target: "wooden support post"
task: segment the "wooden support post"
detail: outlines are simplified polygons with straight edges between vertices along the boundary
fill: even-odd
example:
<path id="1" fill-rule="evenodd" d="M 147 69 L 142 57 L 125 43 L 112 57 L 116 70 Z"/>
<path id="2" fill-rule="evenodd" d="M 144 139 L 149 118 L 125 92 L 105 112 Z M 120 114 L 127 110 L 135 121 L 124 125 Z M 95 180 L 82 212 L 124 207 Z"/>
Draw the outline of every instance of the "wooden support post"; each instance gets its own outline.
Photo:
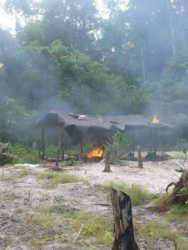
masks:
<path id="1" fill-rule="evenodd" d="M 132 212 L 131 201 L 129 195 L 117 189 L 113 188 L 111 190 L 111 195 L 113 211 L 114 221 L 114 229 L 115 237 L 113 245 L 112 250 L 137 250 L 138 248 L 134 238 L 134 232 L 132 218 Z"/>
<path id="2" fill-rule="evenodd" d="M 106 151 L 105 156 L 105 167 L 103 171 L 104 172 L 111 172 L 110 167 L 110 152 L 108 151 Z"/>
<path id="3" fill-rule="evenodd" d="M 45 155 L 45 148 L 44 135 L 44 126 L 42 126 L 41 133 L 41 148 L 42 154 L 41 158 L 44 159 Z"/>
<path id="4" fill-rule="evenodd" d="M 42 140 L 38 139 L 37 148 L 38 146 L 38 156 L 40 160 L 41 157 L 41 141 Z"/>
<path id="5" fill-rule="evenodd" d="M 149 131 L 149 152 L 152 153 L 152 128 L 150 128 Z"/>
<path id="6" fill-rule="evenodd" d="M 138 145 L 137 144 L 137 149 L 138 163 L 138 168 L 143 168 L 142 158 L 140 146 Z"/>
<path id="7" fill-rule="evenodd" d="M 133 156 L 134 158 L 135 148 L 135 138 L 134 133 L 133 131 L 132 144 Z"/>
<path id="8" fill-rule="evenodd" d="M 64 161 L 64 139 L 63 141 L 64 133 L 64 128 L 62 128 L 62 132 L 61 141 L 61 151 L 62 161 Z"/>
<path id="9" fill-rule="evenodd" d="M 79 159 L 81 160 L 82 159 L 83 149 L 83 141 L 81 140 L 79 144 Z"/>
<path id="10" fill-rule="evenodd" d="M 157 136 L 158 135 L 157 131 L 158 133 L 157 128 L 155 128 L 154 131 L 154 153 L 156 156 L 157 152 Z"/>
<path id="11" fill-rule="evenodd" d="M 59 167 L 59 161 L 60 155 L 62 144 L 63 129 L 63 127 L 58 127 L 58 149 L 56 163 L 56 169 L 60 168 Z"/>

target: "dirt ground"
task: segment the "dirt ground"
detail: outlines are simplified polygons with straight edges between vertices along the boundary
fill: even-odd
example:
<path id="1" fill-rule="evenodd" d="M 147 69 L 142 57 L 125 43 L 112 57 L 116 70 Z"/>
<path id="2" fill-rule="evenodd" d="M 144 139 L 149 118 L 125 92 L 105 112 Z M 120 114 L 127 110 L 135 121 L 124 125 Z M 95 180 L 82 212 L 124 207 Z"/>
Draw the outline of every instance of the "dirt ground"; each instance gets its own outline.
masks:
<path id="1" fill-rule="evenodd" d="M 109 199 L 105 191 L 101 191 L 95 186 L 98 184 L 104 184 L 112 181 L 121 184 L 129 185 L 136 184 L 143 186 L 147 190 L 155 194 L 165 192 L 166 185 L 173 181 L 177 181 L 180 175 L 174 170 L 182 167 L 188 170 L 188 162 L 181 159 L 172 159 L 167 161 L 157 162 L 144 162 L 144 169 L 137 169 L 137 162 L 127 161 L 124 167 L 111 166 L 112 173 L 103 173 L 104 162 L 96 163 L 84 163 L 73 166 L 65 167 L 63 171 L 86 179 L 88 183 L 79 182 L 75 183 L 59 184 L 56 188 L 50 189 L 44 188 L 44 183 L 49 180 L 38 180 L 34 174 L 44 172 L 49 169 L 47 163 L 38 165 L 22 164 L 0 168 L 0 249 L 13 250 L 23 249 L 24 250 L 31 249 L 58 250 L 63 249 L 68 250 L 75 249 L 111 249 L 111 245 L 107 244 L 99 245 L 94 248 L 90 247 L 86 248 L 82 248 L 79 240 L 74 241 L 77 233 L 71 231 L 69 227 L 65 224 L 52 229 L 50 228 L 42 228 L 37 225 L 33 226 L 31 222 L 36 213 L 37 208 L 42 207 L 49 207 L 58 204 L 61 208 L 63 212 L 80 211 L 89 211 L 101 216 L 105 216 L 111 219 L 113 224 L 112 210 Z M 147 209 L 148 205 L 133 207 L 133 217 L 134 223 L 144 223 L 150 221 L 165 221 L 164 216 L 151 212 Z M 162 239 L 156 239 L 150 247 L 147 241 L 141 237 L 135 237 L 140 249 L 166 249 L 168 250 L 175 249 L 171 241 Z M 167 222 L 169 228 L 180 230 L 184 230 L 188 237 L 188 229 L 185 224 L 177 225 Z M 29 174 L 18 178 L 14 177 L 23 169 L 29 170 Z M 53 235 L 63 235 L 66 239 L 63 243 Z M 45 235 L 49 235 L 49 239 L 43 242 L 41 240 Z M 108 204 L 103 206 L 102 204 Z"/>

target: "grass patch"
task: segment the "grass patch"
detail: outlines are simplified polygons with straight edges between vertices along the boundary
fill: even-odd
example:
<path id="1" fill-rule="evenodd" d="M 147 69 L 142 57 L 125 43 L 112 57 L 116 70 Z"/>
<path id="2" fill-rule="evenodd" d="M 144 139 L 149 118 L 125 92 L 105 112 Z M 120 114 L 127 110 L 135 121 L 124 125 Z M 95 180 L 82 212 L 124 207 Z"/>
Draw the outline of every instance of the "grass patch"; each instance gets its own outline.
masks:
<path id="1" fill-rule="evenodd" d="M 141 224 L 135 223 L 134 227 L 135 231 L 135 234 L 140 237 L 145 237 L 155 239 L 161 238 L 168 239 L 172 241 L 175 241 L 176 238 L 178 233 L 174 231 L 170 231 L 165 224 L 164 224 L 160 222 L 154 222 L 152 221 L 146 224 Z"/>
<path id="2" fill-rule="evenodd" d="M 162 194 L 158 195 L 158 196 L 154 203 L 156 205 L 160 205 L 168 198 L 170 194 L 169 193 L 166 193 Z"/>
<path id="3" fill-rule="evenodd" d="M 188 248 L 188 240 L 185 240 L 178 238 L 175 242 L 177 246 L 177 249 L 180 250 L 187 250 Z"/>
<path id="4" fill-rule="evenodd" d="M 43 228 L 54 229 L 54 230 L 57 229 L 58 226 L 62 226 L 63 224 L 63 218 L 60 216 L 58 216 L 52 213 L 46 213 L 44 214 L 40 213 L 39 215 L 35 215 L 32 219 L 32 224 L 37 225 Z"/>
<path id="5" fill-rule="evenodd" d="M 188 205 L 181 206 L 179 205 L 173 205 L 170 210 L 170 211 L 166 213 L 166 218 L 170 221 L 182 220 L 186 221 L 184 220 L 188 221 Z"/>
<path id="6" fill-rule="evenodd" d="M 57 229 L 57 227 L 63 227 L 65 230 L 66 224 L 69 231 L 71 230 L 77 233 L 79 232 L 80 228 L 82 228 L 78 241 L 81 238 L 83 242 L 95 245 L 109 243 L 113 242 L 113 224 L 111 220 L 103 216 L 97 216 L 90 212 L 63 212 L 58 209 L 54 206 L 50 207 L 41 207 L 36 210 L 37 215 L 32 218 L 32 225 L 37 225 L 43 228 L 53 229 Z M 53 239 L 61 240 L 63 242 L 69 240 L 63 235 L 57 235 Z M 45 238 L 40 241 L 46 241 L 50 240 Z"/>
<path id="7" fill-rule="evenodd" d="M 104 185 L 102 183 L 101 185 L 97 185 L 97 188 L 100 190 L 105 190 L 110 191 L 110 188 L 113 187 L 118 189 L 129 194 L 131 198 L 131 202 L 133 206 L 141 205 L 153 199 L 154 199 L 154 195 L 150 193 L 146 190 L 140 186 L 138 185 L 127 186 L 122 184 L 118 184 L 113 182 L 111 182 Z"/>
<path id="8" fill-rule="evenodd" d="M 27 169 L 23 169 L 18 172 L 8 177 L 11 179 L 16 179 L 25 177 L 31 174 L 31 172 Z"/>
<path id="9" fill-rule="evenodd" d="M 49 188 L 53 188 L 57 186 L 59 184 L 68 183 L 72 183 L 81 182 L 85 183 L 85 180 L 74 175 L 72 175 L 65 173 L 60 173 L 49 171 L 45 171 L 47 172 L 37 173 L 35 174 L 38 179 L 48 179 L 48 183 L 45 184 L 45 186 Z"/>
<path id="10" fill-rule="evenodd" d="M 108 219 L 104 217 L 95 216 L 93 213 L 89 212 L 81 212 L 79 213 L 72 213 L 71 215 L 72 219 L 72 223 L 71 227 L 76 231 L 79 231 L 82 225 L 83 225 L 82 231 L 81 232 L 81 236 L 84 238 L 92 238 L 90 243 L 96 244 L 100 244 L 109 243 L 113 241 L 113 226 L 111 220 Z"/>

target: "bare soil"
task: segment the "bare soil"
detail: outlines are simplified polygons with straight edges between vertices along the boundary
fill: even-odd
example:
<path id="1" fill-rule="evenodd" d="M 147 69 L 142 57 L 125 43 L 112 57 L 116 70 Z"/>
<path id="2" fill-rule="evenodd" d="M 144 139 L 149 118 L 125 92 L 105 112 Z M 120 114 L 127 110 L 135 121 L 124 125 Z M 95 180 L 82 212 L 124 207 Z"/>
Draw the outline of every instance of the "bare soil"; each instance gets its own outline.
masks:
<path id="1" fill-rule="evenodd" d="M 112 181 L 117 183 L 126 185 L 139 184 L 152 193 L 159 193 L 164 192 L 167 185 L 173 181 L 177 181 L 180 175 L 174 170 L 182 167 L 188 170 L 188 162 L 181 159 L 173 159 L 168 161 L 158 162 L 144 162 L 144 169 L 137 169 L 137 162 L 127 161 L 124 167 L 111 166 L 112 173 L 103 173 L 104 162 L 96 163 L 79 164 L 75 166 L 64 167 L 65 172 L 81 177 L 87 180 L 89 184 L 80 182 L 76 183 L 60 184 L 55 188 L 51 189 L 46 189 L 43 184 L 49 180 L 38 180 L 34 174 L 48 170 L 54 163 L 35 165 L 25 164 L 21 164 L 0 169 L 0 249 L 13 250 L 24 249 L 22 250 L 33 249 L 58 250 L 62 249 L 69 250 L 86 249 L 82 247 L 82 240 L 78 238 L 74 243 L 77 233 L 74 232 L 65 224 L 56 228 L 43 228 L 37 225 L 33 226 L 32 219 L 36 213 L 36 209 L 40 207 L 50 207 L 58 204 L 61 208 L 62 212 L 83 211 L 90 211 L 97 215 L 109 217 L 113 221 L 112 210 L 110 204 L 109 198 L 106 192 L 98 190 L 96 184 L 104 184 Z M 133 207 L 133 216 L 134 222 L 144 223 L 148 221 L 164 221 L 164 216 L 149 211 L 146 206 Z M 173 243 L 165 239 L 158 239 L 152 242 L 152 246 L 145 238 L 139 237 L 135 237 L 140 249 L 174 249 Z M 23 168 L 27 169 L 32 173 L 21 178 L 11 178 L 14 174 L 19 172 Z M 169 228 L 181 230 L 188 234 L 187 226 L 183 224 L 177 225 L 168 222 Z M 87 249 L 112 249 L 110 244 L 103 244 L 93 248 L 89 246 Z M 61 235 L 62 233 L 65 237 L 63 244 L 59 239 L 55 239 L 54 235 Z M 41 242 L 42 238 L 48 236 L 48 240 Z"/>

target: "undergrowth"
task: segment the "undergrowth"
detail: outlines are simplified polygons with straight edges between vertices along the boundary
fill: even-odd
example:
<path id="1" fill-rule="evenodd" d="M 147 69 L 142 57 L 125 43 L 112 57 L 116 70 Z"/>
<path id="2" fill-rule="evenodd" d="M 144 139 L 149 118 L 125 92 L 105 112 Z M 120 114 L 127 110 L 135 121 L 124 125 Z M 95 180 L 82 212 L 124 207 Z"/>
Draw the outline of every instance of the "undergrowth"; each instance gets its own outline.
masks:
<path id="1" fill-rule="evenodd" d="M 146 237 L 155 239 L 160 238 L 165 238 L 170 240 L 173 241 L 175 240 L 177 236 L 177 232 L 175 231 L 170 231 L 165 224 L 156 221 L 152 221 L 145 224 L 143 224 L 135 223 L 134 226 L 135 234 L 140 237 Z"/>
<path id="2" fill-rule="evenodd" d="M 110 182 L 106 184 L 101 184 L 97 185 L 97 188 L 100 190 L 105 190 L 110 191 L 110 188 L 113 187 L 118 189 L 130 195 L 132 205 L 134 206 L 141 205 L 153 199 L 154 197 L 154 195 L 150 193 L 146 190 L 140 186 L 138 185 L 127 186 L 123 184 L 118 184 L 114 182 Z"/>
<path id="3" fill-rule="evenodd" d="M 174 248 L 174 249 L 181 250 L 187 250 L 188 248 L 188 241 L 183 239 L 181 233 L 178 232 L 173 230 L 174 231 L 169 230 L 167 226 L 164 223 L 156 221 L 152 221 L 145 224 L 135 223 L 134 222 L 134 227 L 135 235 L 138 237 L 142 237 L 147 238 L 145 239 L 149 242 L 151 241 L 149 240 L 162 239 L 160 238 L 167 239 L 173 242 Z"/>
<path id="4" fill-rule="evenodd" d="M 68 215 L 71 216 L 72 220 L 71 226 L 75 231 L 79 231 L 82 226 L 81 236 L 84 238 L 90 238 L 91 236 L 91 243 L 96 244 L 101 244 L 108 243 L 113 241 L 113 227 L 111 222 L 112 221 L 107 218 L 101 216 L 97 216 L 90 212 L 82 212 L 76 213 L 77 212 Z"/>
<path id="5" fill-rule="evenodd" d="M 170 210 L 166 213 L 166 217 L 169 221 L 173 221 L 180 220 L 187 221 L 188 224 L 188 205 L 173 205 Z"/>
<path id="6" fill-rule="evenodd" d="M 12 162 L 13 164 L 18 163 L 27 163 L 34 164 L 39 162 L 39 157 L 37 149 L 34 148 L 26 144 L 10 144 L 9 142 L 9 148 L 7 154 L 8 155 L 13 159 Z"/>
<path id="7" fill-rule="evenodd" d="M 31 174 L 30 170 L 26 169 L 23 169 L 21 170 L 16 173 L 9 176 L 8 178 L 13 179 L 17 179 L 25 177 Z"/>
<path id="8" fill-rule="evenodd" d="M 67 229 L 71 230 L 73 234 L 76 233 L 77 235 L 80 230 L 79 236 L 77 241 L 81 240 L 82 244 L 88 243 L 94 245 L 110 243 L 113 241 L 113 225 L 112 221 L 108 218 L 103 216 L 97 216 L 90 212 L 66 212 L 56 209 L 53 207 L 41 207 L 36 210 L 37 214 L 32 219 L 32 225 L 37 225 L 43 228 L 52 229 L 50 230 L 59 228 L 59 230 L 63 229 L 64 230 L 67 226 Z M 69 235 L 67 239 L 63 234 L 57 235 L 53 239 L 59 239 L 62 241 L 70 241 L 71 235 Z M 40 242 L 45 242 L 52 239 L 44 236 L 40 240 Z"/>

